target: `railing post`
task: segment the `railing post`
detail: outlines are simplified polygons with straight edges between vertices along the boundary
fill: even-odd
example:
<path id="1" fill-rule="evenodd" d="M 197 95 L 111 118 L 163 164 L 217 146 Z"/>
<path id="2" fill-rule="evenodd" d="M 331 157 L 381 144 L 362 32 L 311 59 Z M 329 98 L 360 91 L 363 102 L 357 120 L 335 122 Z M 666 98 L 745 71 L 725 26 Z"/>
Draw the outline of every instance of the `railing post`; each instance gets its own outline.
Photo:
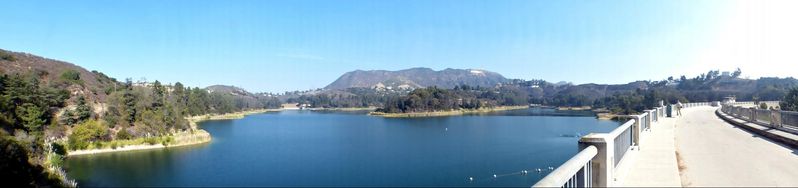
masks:
<path id="1" fill-rule="evenodd" d="M 634 119 L 635 121 L 633 125 L 632 126 L 632 133 L 633 131 L 632 140 L 633 144 L 631 145 L 638 146 L 639 148 L 640 142 L 640 136 L 643 130 L 643 128 L 641 125 L 642 122 L 643 124 L 644 117 L 640 115 L 631 115 L 630 117 Z M 650 128 L 650 123 L 649 126 Z"/>
<path id="2" fill-rule="evenodd" d="M 751 116 L 749 120 L 751 121 L 749 122 L 756 122 L 757 118 L 757 114 L 758 115 L 756 110 L 751 108 L 748 108 L 748 109 L 751 113 L 750 112 Z"/>
<path id="3" fill-rule="evenodd" d="M 648 128 L 650 129 L 652 127 L 653 123 L 654 122 L 658 121 L 658 118 L 654 116 L 656 116 L 656 110 L 648 110 L 649 123 Z"/>
<path id="4" fill-rule="evenodd" d="M 781 116 L 781 115 L 780 111 L 776 110 L 770 110 L 771 120 L 771 126 L 774 127 L 778 128 L 782 127 Z"/>
<path id="5" fill-rule="evenodd" d="M 608 134 L 600 134 L 592 133 L 580 138 L 579 143 L 579 151 L 592 145 L 596 147 L 598 151 L 597 155 L 591 160 L 593 167 L 592 181 L 592 185 L 596 187 L 611 187 L 612 185 L 614 174 L 614 138 L 608 138 Z"/>

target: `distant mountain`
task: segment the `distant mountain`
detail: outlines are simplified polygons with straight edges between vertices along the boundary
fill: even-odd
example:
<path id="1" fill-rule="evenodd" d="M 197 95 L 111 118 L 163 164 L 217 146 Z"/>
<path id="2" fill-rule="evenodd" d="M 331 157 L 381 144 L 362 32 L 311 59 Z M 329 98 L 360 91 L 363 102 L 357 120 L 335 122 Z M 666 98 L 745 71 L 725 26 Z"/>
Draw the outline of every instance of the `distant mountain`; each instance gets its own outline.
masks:
<path id="1" fill-rule="evenodd" d="M 458 85 L 463 85 L 491 87 L 509 80 L 500 74 L 488 71 L 475 69 L 448 69 L 437 71 L 427 68 L 412 68 L 398 71 L 374 70 L 367 71 L 359 70 L 345 73 L 334 82 L 325 87 L 325 89 L 367 88 L 384 89 L 411 89 L 425 87 L 435 86 L 443 88 L 452 88 Z"/>

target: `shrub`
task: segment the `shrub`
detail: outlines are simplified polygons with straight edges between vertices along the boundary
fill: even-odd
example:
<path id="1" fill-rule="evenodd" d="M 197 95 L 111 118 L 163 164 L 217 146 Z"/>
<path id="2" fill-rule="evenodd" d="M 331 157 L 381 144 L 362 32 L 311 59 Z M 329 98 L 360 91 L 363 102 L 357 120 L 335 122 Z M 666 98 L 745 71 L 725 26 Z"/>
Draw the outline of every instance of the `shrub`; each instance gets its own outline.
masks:
<path id="1" fill-rule="evenodd" d="M 61 166 L 63 163 L 63 157 L 62 155 L 54 154 L 48 154 L 47 157 L 48 162 L 50 165 L 57 166 Z"/>
<path id="2" fill-rule="evenodd" d="M 167 146 L 172 143 L 174 142 L 174 138 L 171 136 L 165 136 L 167 137 L 163 137 L 162 140 L 162 145 Z"/>
<path id="3" fill-rule="evenodd" d="M 82 84 L 82 81 L 80 77 L 80 73 L 79 72 L 75 70 L 70 69 L 61 73 L 60 78 L 59 76 L 60 81 L 68 83 L 77 84 Z"/>
<path id="4" fill-rule="evenodd" d="M 144 139 L 145 143 L 149 144 L 150 145 L 154 145 L 158 143 L 158 139 L 154 137 L 149 137 Z"/>
<path id="5" fill-rule="evenodd" d="M 16 58 L 12 55 L 4 52 L 0 52 L 0 59 L 8 61 L 16 61 Z"/>
<path id="6" fill-rule="evenodd" d="M 127 139 L 131 139 L 133 136 L 128 132 L 126 128 L 121 128 L 117 133 L 115 138 L 117 139 L 121 139 L 123 140 Z"/>
<path id="7" fill-rule="evenodd" d="M 81 149 L 86 149 L 91 142 L 100 140 L 108 134 L 108 128 L 103 123 L 93 120 L 89 120 L 75 126 L 71 135 L 68 136 L 68 142 L 69 148 L 74 150 Z"/>
<path id="8" fill-rule="evenodd" d="M 768 105 L 765 103 L 763 102 L 759 104 L 759 108 L 762 109 L 768 109 Z"/>
<path id="9" fill-rule="evenodd" d="M 58 155 L 62 155 L 62 156 L 67 154 L 67 152 L 66 148 L 63 144 L 59 143 L 53 143 L 51 144 L 52 150 L 53 152 Z"/>

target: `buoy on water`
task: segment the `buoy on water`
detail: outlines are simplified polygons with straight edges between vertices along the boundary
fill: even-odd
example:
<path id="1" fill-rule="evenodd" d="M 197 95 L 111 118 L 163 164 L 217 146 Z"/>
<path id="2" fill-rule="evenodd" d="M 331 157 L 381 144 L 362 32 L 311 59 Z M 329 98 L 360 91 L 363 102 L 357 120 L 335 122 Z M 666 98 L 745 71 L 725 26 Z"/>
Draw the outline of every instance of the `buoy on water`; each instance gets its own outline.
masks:
<path id="1" fill-rule="evenodd" d="M 542 169 L 538 168 L 535 170 L 539 173 L 542 172 Z"/>
<path id="2" fill-rule="evenodd" d="M 496 173 L 495 175 L 494 173 L 493 178 L 496 179 L 497 177 Z"/>
<path id="3" fill-rule="evenodd" d="M 474 178 L 472 177 L 468 177 L 468 180 L 471 182 L 475 181 L 474 180 Z"/>
<path id="4" fill-rule="evenodd" d="M 522 169 L 521 174 L 525 175 L 529 173 L 528 172 L 527 170 L 523 170 Z"/>
<path id="5" fill-rule="evenodd" d="M 549 170 L 554 170 L 554 167 L 550 167 L 552 166 L 548 167 Z"/>

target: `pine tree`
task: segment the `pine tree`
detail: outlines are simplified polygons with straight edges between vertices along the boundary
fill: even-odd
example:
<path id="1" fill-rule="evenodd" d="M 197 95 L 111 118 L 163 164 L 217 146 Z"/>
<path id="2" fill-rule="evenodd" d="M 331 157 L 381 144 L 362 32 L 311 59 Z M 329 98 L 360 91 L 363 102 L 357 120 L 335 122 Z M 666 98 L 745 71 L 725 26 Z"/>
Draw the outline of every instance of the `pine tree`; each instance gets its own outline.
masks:
<path id="1" fill-rule="evenodd" d="M 77 105 L 75 109 L 75 115 L 78 123 L 87 120 L 91 117 L 91 108 L 90 106 L 86 104 L 85 97 L 81 96 L 80 95 L 77 99 Z"/>

